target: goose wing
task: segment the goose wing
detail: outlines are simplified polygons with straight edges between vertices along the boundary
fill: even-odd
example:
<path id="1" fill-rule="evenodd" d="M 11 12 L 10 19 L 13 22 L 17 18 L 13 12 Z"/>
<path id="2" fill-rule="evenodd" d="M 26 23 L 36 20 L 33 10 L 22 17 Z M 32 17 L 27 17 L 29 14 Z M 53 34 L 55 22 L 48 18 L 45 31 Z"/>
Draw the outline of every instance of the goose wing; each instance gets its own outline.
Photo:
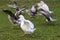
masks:
<path id="1" fill-rule="evenodd" d="M 10 10 L 4 9 L 3 8 L 3 12 L 4 12 L 12 17 L 16 20 L 18 20 L 18 19 Z"/>
<path id="2" fill-rule="evenodd" d="M 34 29 L 34 25 L 31 21 L 27 20 L 25 20 L 27 24 L 28 24 L 31 29 Z"/>

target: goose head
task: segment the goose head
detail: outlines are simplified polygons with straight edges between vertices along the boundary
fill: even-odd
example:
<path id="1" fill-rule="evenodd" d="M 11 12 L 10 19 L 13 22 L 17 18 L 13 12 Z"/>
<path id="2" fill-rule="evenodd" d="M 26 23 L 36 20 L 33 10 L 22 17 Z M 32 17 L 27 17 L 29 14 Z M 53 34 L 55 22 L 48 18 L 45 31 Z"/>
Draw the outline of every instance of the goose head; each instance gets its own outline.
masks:
<path id="1" fill-rule="evenodd" d="M 43 1 L 40 2 L 42 6 L 44 3 Z"/>
<path id="2" fill-rule="evenodd" d="M 32 7 L 37 8 L 37 5 L 32 5 Z"/>
<path id="3" fill-rule="evenodd" d="M 37 5 L 32 5 L 31 11 L 34 12 L 38 11 L 37 10 Z"/>
<path id="4" fill-rule="evenodd" d="M 38 7 L 43 5 L 44 3 L 45 2 L 41 1 L 38 3 L 37 4 Z"/>

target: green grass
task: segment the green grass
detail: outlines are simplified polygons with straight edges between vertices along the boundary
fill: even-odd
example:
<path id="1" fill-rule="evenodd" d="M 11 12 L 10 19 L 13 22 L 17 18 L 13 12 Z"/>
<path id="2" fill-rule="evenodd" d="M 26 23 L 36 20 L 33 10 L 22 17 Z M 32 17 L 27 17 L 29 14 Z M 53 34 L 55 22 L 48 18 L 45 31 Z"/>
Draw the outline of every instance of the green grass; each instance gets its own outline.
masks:
<path id="1" fill-rule="evenodd" d="M 51 10 L 55 12 L 52 14 L 53 18 L 56 18 L 57 20 L 57 21 L 53 23 L 49 23 L 45 22 L 45 18 L 41 16 L 36 16 L 36 18 L 30 18 L 26 13 L 22 14 L 26 17 L 25 18 L 33 22 L 35 26 L 36 30 L 34 33 L 34 37 L 35 36 L 33 39 L 30 35 L 26 35 L 22 37 L 23 36 L 20 36 L 24 34 L 22 30 L 19 28 L 17 28 L 10 23 L 8 19 L 6 14 L 1 10 L 4 8 L 6 8 L 13 11 L 12 12 L 14 11 L 15 14 L 15 10 L 12 9 L 7 7 L 6 5 L 8 2 L 9 1 L 4 1 L 0 0 L 0 40 L 60 40 L 60 1 L 58 0 L 45 0 L 47 1 L 44 0 L 46 4 L 47 3 L 49 5 L 50 9 Z M 29 2 L 25 1 L 18 1 L 18 5 L 21 9 L 23 5 L 25 5 L 30 8 L 32 5 L 32 4 L 36 4 L 36 3 L 40 1 L 38 0 L 34 0 L 34 2 L 31 0 Z M 12 3 L 11 2 L 11 4 L 12 4 Z"/>

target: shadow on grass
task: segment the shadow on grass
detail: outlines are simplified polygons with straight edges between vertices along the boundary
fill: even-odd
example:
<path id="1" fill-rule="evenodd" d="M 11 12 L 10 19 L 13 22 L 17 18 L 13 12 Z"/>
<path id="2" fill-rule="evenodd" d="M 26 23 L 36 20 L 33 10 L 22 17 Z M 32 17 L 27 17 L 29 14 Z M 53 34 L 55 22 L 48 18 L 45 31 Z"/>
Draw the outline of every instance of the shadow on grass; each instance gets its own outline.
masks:
<path id="1" fill-rule="evenodd" d="M 56 26 L 56 22 L 45 22 L 41 24 L 44 26 Z"/>

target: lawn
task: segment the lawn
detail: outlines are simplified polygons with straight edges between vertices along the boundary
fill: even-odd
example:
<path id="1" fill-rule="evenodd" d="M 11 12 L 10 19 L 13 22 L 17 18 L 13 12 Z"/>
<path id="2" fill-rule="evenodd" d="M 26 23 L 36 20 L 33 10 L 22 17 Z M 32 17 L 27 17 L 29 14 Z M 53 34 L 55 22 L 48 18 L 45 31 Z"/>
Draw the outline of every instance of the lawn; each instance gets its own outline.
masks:
<path id="1" fill-rule="evenodd" d="M 9 4 L 9 2 L 8 0 L 0 0 L 0 40 L 60 40 L 60 0 L 44 0 L 45 3 L 48 4 L 49 8 L 50 6 L 50 10 L 51 10 L 55 13 L 52 14 L 53 18 L 57 19 L 58 20 L 52 23 L 48 23 L 46 22 L 44 17 L 40 16 L 36 16 L 35 18 L 31 18 L 25 13 L 23 13 L 24 17 L 29 20 L 33 22 L 35 26 L 36 30 L 33 34 L 34 34 L 35 37 L 34 38 L 29 35 L 26 35 L 22 37 L 23 36 L 20 36 L 24 34 L 22 30 L 20 30 L 22 29 L 17 26 L 18 27 L 16 27 L 11 24 L 8 19 L 7 16 L 7 15 L 1 10 L 5 8 L 11 10 L 14 14 L 15 12 L 15 10 L 11 8 L 7 7 L 7 4 Z M 23 0 L 18 0 L 17 2 L 19 7 L 22 8 L 22 6 L 26 5 L 27 7 L 31 8 L 32 5 L 37 3 L 41 0 L 28 0 L 30 1 L 26 0 L 22 1 Z M 10 4 L 14 4 L 12 2 Z"/>

